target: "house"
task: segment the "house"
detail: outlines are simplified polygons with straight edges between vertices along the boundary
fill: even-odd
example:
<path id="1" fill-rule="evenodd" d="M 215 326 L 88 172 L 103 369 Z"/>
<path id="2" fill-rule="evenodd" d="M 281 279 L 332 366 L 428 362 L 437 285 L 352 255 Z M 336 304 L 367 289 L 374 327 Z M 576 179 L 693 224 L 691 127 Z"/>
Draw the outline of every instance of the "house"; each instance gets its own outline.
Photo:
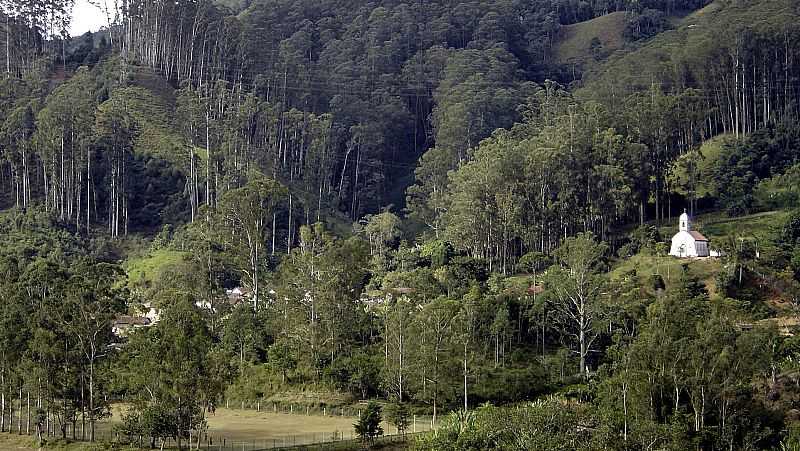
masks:
<path id="1" fill-rule="evenodd" d="M 250 290 L 246 288 L 242 287 L 236 287 L 232 289 L 226 289 L 226 296 L 230 305 L 236 306 L 243 302 L 251 300 L 252 294 Z"/>
<path id="2" fill-rule="evenodd" d="M 144 317 L 148 319 L 151 324 L 155 324 L 160 321 L 161 311 L 160 309 L 153 307 L 151 303 L 145 302 L 142 306 L 144 313 Z"/>
<path id="3" fill-rule="evenodd" d="M 120 315 L 112 322 L 112 332 L 118 337 L 125 337 L 134 329 L 143 327 L 147 327 L 151 325 L 150 319 L 143 317 L 137 317 L 126 315 Z"/>
<path id="4" fill-rule="evenodd" d="M 707 238 L 699 232 L 692 230 L 691 220 L 688 214 L 684 211 L 679 220 L 679 232 L 672 237 L 670 255 L 681 258 L 708 257 L 711 255 L 709 247 L 709 242 Z"/>

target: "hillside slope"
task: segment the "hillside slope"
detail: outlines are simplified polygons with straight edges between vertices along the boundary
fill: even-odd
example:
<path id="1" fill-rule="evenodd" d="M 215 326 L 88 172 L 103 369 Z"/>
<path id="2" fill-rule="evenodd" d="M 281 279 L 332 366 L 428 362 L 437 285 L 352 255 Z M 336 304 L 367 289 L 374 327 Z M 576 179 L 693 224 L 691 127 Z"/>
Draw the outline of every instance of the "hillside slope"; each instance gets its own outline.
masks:
<path id="1" fill-rule="evenodd" d="M 707 68 L 707 63 L 717 60 L 720 56 L 708 55 L 715 45 L 738 43 L 742 45 L 752 44 L 746 34 L 772 31 L 800 22 L 800 4 L 792 0 L 749 0 L 730 2 L 718 0 L 678 21 L 674 29 L 663 32 L 631 52 L 619 52 L 611 56 L 605 63 L 585 71 L 583 81 L 588 93 L 603 85 L 612 85 L 625 92 L 647 89 L 656 81 L 668 86 L 676 84 L 696 84 L 698 80 L 686 73 L 688 68 Z"/>
<path id="2" fill-rule="evenodd" d="M 563 26 L 559 33 L 559 37 L 554 50 L 554 56 L 559 63 L 566 64 L 583 64 L 609 55 L 615 51 L 621 49 L 625 44 L 623 34 L 628 15 L 626 12 L 615 12 L 583 22 Z M 593 41 L 597 43 L 593 45 Z"/>

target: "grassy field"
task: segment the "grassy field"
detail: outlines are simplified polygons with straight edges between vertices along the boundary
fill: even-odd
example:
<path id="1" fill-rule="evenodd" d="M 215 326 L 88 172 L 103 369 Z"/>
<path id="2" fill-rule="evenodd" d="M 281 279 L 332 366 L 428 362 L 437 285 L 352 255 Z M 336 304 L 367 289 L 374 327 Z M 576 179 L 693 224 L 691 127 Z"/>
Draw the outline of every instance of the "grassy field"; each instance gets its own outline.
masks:
<path id="1" fill-rule="evenodd" d="M 248 450 L 286 446 L 301 445 L 355 439 L 353 424 L 357 418 L 346 416 L 329 416 L 259 412 L 255 410 L 245 410 L 218 408 L 214 415 L 207 417 L 208 427 L 208 435 L 214 445 L 210 449 L 225 443 L 228 448 L 239 449 L 243 446 Z M 12 434 L 0 434 L 0 450 L 24 450 L 37 449 L 34 437 Z M 93 445 L 85 443 L 70 443 L 51 438 L 45 448 L 68 451 L 91 451 L 106 449 L 101 444 Z M 113 425 L 117 423 L 125 410 L 124 406 L 118 405 L 113 410 L 113 416 L 108 420 L 98 424 L 98 442 L 110 442 Z M 417 420 L 416 430 L 421 432 L 431 429 L 425 420 Z M 384 422 L 382 426 L 386 434 L 396 434 L 395 428 Z M 202 444 L 208 448 L 208 442 L 204 439 Z"/>
<path id="2" fill-rule="evenodd" d="M 644 280 L 651 275 L 656 274 L 660 275 L 664 281 L 667 289 L 674 287 L 679 282 L 683 264 L 688 265 L 689 274 L 703 282 L 712 298 L 715 294 L 716 286 L 714 279 L 721 267 L 720 259 L 680 259 L 669 256 L 663 257 L 639 254 L 628 259 L 622 260 L 616 264 L 611 272 L 611 278 L 617 278 L 630 271 L 635 271 Z"/>
<path id="3" fill-rule="evenodd" d="M 563 26 L 560 31 L 559 40 L 555 49 L 555 56 L 558 61 L 564 63 L 582 63 L 593 58 L 590 49 L 591 41 L 595 38 L 599 39 L 602 46 L 601 53 L 607 54 L 624 47 L 623 31 L 627 20 L 625 12 L 615 12 L 590 20 L 575 24 Z"/>
<path id="4" fill-rule="evenodd" d="M 780 232 L 784 223 L 788 218 L 790 213 L 787 211 L 769 211 L 746 216 L 732 218 L 722 214 L 701 215 L 697 220 L 698 229 L 710 239 L 719 238 L 735 235 L 747 238 L 764 239 Z"/>
<path id="5" fill-rule="evenodd" d="M 129 283 L 132 286 L 143 284 L 157 279 L 160 273 L 171 268 L 178 268 L 182 264 L 188 253 L 164 249 L 160 249 L 142 257 L 129 259 L 123 266 L 128 275 Z"/>
<path id="6" fill-rule="evenodd" d="M 281 414 L 260 412 L 249 410 L 217 409 L 216 414 L 208 417 L 209 434 L 229 438 L 233 440 L 268 440 L 290 438 L 297 436 L 317 436 L 321 441 L 334 435 L 349 437 L 353 432 L 353 424 L 356 420 L 352 417 Z"/>

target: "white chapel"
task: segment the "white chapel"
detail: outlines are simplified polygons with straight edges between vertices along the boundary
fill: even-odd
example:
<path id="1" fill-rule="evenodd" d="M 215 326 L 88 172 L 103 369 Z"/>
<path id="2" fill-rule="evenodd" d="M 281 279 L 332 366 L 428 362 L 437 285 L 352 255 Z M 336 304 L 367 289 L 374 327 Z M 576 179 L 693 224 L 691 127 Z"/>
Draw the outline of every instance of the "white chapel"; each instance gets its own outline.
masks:
<path id="1" fill-rule="evenodd" d="M 692 230 L 691 220 L 688 214 L 684 211 L 679 220 L 679 232 L 672 237 L 670 255 L 683 258 L 700 257 L 709 257 L 710 255 L 708 239 L 700 233 Z"/>

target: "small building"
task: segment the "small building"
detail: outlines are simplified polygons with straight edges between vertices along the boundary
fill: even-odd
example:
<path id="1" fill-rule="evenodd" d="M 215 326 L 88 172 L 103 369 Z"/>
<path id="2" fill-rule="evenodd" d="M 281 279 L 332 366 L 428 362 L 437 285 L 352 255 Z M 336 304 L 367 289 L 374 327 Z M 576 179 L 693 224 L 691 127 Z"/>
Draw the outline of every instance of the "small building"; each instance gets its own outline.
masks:
<path id="1" fill-rule="evenodd" d="M 156 308 L 149 302 L 142 303 L 142 308 L 144 312 L 143 316 L 149 320 L 151 324 L 155 324 L 160 321 L 161 311 L 160 309 Z"/>
<path id="2" fill-rule="evenodd" d="M 112 322 L 112 331 L 115 336 L 120 337 L 126 337 L 132 330 L 144 327 L 148 327 L 152 324 L 149 318 L 143 317 L 138 317 L 127 315 L 120 315 Z"/>
<path id="3" fill-rule="evenodd" d="M 707 238 L 699 232 L 692 230 L 691 220 L 688 214 L 684 211 L 679 220 L 679 232 L 673 236 L 671 244 L 670 255 L 681 258 L 706 257 L 710 256 L 709 242 Z"/>

